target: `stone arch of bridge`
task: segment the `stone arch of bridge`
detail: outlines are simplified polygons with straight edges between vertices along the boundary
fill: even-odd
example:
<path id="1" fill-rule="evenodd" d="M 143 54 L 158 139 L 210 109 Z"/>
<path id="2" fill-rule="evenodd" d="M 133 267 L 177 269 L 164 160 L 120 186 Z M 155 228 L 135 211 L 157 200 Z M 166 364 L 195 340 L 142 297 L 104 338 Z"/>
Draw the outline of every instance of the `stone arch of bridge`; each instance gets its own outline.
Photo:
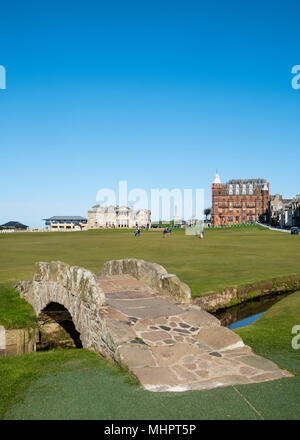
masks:
<path id="1" fill-rule="evenodd" d="M 66 307 L 58 302 L 51 301 L 39 312 L 38 318 L 40 325 L 40 335 L 41 343 L 45 342 L 55 347 L 58 346 L 82 348 L 80 333 L 77 329 L 71 314 Z"/>

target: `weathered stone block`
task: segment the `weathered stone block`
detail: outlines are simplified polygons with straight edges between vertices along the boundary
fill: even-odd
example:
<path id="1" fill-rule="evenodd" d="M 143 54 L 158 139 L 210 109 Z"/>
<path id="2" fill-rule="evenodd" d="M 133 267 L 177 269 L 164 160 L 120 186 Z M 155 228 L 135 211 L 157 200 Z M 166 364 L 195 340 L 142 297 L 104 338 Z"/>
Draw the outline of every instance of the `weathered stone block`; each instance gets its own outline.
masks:
<path id="1" fill-rule="evenodd" d="M 215 351 L 230 349 L 245 346 L 242 340 L 237 334 L 230 330 L 224 327 L 218 326 L 213 327 L 205 328 L 200 331 L 195 337 L 201 344 L 204 344 L 210 347 Z"/>
<path id="2" fill-rule="evenodd" d="M 156 365 L 153 357 L 148 347 L 138 344 L 129 343 L 121 346 L 118 348 L 115 355 L 118 362 L 122 365 L 131 369 L 138 367 L 153 367 Z"/>
<path id="3" fill-rule="evenodd" d="M 220 321 L 212 315 L 207 312 L 203 311 L 199 308 L 198 307 L 194 308 L 190 307 L 186 312 L 181 315 L 181 319 L 186 322 L 192 326 L 202 328 L 200 327 L 205 327 L 220 326 Z"/>

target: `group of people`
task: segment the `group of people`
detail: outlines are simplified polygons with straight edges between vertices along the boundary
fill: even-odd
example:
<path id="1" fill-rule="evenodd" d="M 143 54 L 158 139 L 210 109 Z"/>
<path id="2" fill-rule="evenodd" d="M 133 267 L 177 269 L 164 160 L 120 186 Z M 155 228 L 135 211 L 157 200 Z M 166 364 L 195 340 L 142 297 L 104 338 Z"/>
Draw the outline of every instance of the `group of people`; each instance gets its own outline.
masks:
<path id="1" fill-rule="evenodd" d="M 169 227 L 167 228 L 165 228 L 163 232 L 163 237 L 164 239 L 167 234 L 172 232 L 171 228 Z"/>
<path id="2" fill-rule="evenodd" d="M 170 227 L 163 229 L 163 238 L 165 238 L 167 234 L 172 232 L 172 229 Z M 202 239 L 203 239 L 204 235 L 204 233 L 202 229 L 199 234 L 198 230 L 195 234 L 197 236 Z M 140 236 L 141 230 L 140 232 L 140 228 L 138 228 L 134 233 L 134 235 L 135 237 Z"/>
<path id="3" fill-rule="evenodd" d="M 166 235 L 167 234 L 172 232 L 172 231 L 170 227 L 166 228 L 163 231 L 163 239 Z M 139 227 L 136 231 L 135 229 L 134 235 L 135 237 L 140 236 L 141 230 L 140 232 L 140 228 Z"/>

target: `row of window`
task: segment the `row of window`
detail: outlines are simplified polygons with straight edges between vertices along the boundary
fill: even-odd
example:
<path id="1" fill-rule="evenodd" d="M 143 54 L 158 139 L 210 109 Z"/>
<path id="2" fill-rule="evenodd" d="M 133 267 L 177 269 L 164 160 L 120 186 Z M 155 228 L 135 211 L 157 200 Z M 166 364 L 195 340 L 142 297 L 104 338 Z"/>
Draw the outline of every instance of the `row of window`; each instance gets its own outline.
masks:
<path id="1" fill-rule="evenodd" d="M 256 193 L 258 194 L 262 191 L 258 188 L 256 190 L 247 192 L 245 189 L 241 191 L 236 191 L 235 193 L 232 191 L 228 191 L 228 193 L 225 191 L 214 191 L 213 189 L 214 194 L 218 194 L 220 196 L 225 196 L 229 195 L 233 196 L 246 195 L 250 195 L 251 198 L 252 196 L 252 195 Z"/>
<path id="2" fill-rule="evenodd" d="M 222 222 L 226 222 L 226 221 L 231 222 L 235 221 L 234 220 L 233 216 L 228 216 L 227 220 L 225 219 L 227 218 L 223 216 L 222 218 Z M 253 216 L 249 216 L 248 218 L 248 222 L 249 221 L 251 222 L 255 220 Z M 236 222 L 240 222 L 240 216 L 236 216 L 235 219 Z M 247 221 L 247 218 L 246 216 L 242 216 L 242 218 L 241 218 L 243 222 Z M 212 217 L 212 223 L 214 219 Z"/>
<path id="3" fill-rule="evenodd" d="M 238 208 L 243 206 L 246 207 L 246 206 L 248 207 L 254 207 L 255 205 L 255 204 L 251 202 L 247 205 L 246 204 L 246 202 L 243 202 L 242 206 L 241 204 L 236 204 L 232 205 L 234 204 L 231 202 L 229 204 L 230 207 L 234 206 L 233 207 Z M 228 206 L 224 203 L 220 204 L 220 206 L 224 207 Z M 219 204 L 218 202 L 214 202 L 215 206 L 219 206 Z M 256 204 L 257 208 L 258 206 L 259 208 L 260 204 L 258 201 Z"/>
<path id="4" fill-rule="evenodd" d="M 261 199 L 262 198 L 258 196 L 253 198 L 252 196 L 248 197 L 244 196 L 240 198 L 238 196 L 234 197 L 230 196 L 229 199 L 230 200 L 238 201 L 243 200 L 248 200 L 246 199 L 260 201 Z M 226 197 L 220 197 L 220 198 L 214 195 L 213 196 L 213 201 L 226 201 Z"/>
<path id="5" fill-rule="evenodd" d="M 250 210 L 250 211 L 243 210 L 243 214 L 249 214 L 247 215 L 255 214 L 255 211 Z M 219 213 L 226 214 L 226 212 L 224 208 L 223 210 L 218 212 L 219 211 L 214 211 L 213 214 L 217 214 Z M 235 214 L 239 214 L 239 212 L 241 211 L 237 210 L 236 209 Z M 258 215 L 260 214 L 258 210 L 256 213 Z M 233 212 L 229 210 L 229 212 L 233 214 Z"/>

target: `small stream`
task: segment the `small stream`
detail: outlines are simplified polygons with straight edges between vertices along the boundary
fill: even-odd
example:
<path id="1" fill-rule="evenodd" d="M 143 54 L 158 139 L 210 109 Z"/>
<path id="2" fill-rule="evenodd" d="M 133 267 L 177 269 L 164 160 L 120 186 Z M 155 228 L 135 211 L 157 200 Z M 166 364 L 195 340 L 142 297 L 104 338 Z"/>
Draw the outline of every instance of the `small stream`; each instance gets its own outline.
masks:
<path id="1" fill-rule="evenodd" d="M 255 298 L 249 301 L 244 302 L 238 305 L 223 309 L 221 309 L 213 313 L 221 322 L 221 326 L 222 325 L 230 329 L 233 329 L 247 326 L 255 321 L 264 314 L 264 312 L 270 308 L 273 305 L 293 292 L 286 293 L 280 293 L 272 295 L 264 296 Z"/>

